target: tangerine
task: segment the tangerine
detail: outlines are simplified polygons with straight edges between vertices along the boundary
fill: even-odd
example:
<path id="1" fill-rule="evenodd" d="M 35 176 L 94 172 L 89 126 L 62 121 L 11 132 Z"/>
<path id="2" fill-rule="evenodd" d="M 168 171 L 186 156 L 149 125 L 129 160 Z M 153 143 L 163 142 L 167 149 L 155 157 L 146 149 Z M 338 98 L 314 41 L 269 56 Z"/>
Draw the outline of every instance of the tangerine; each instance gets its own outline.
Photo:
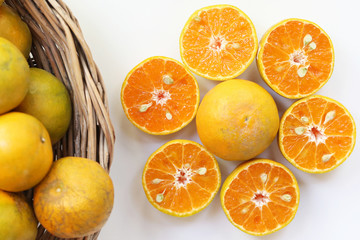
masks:
<path id="1" fill-rule="evenodd" d="M 336 168 L 348 158 L 354 149 L 356 138 L 356 128 L 355 123 L 349 111 L 340 103 L 333 99 L 324 96 L 314 95 L 295 102 L 284 114 L 281 120 L 279 134 L 279 146 L 282 153 L 286 159 L 296 167 L 306 172 L 315 173 L 322 173 L 330 171 Z"/>
<path id="2" fill-rule="evenodd" d="M 187 140 L 174 140 L 165 144 L 155 151 L 149 158 L 144 168 L 142 180 L 143 185 L 146 196 L 151 204 L 160 211 L 173 216 L 182 217 L 191 216 L 207 207 L 213 199 L 220 187 L 221 181 L 220 169 L 216 160 L 212 154 L 207 151 L 204 147 L 195 142 Z"/>
<path id="3" fill-rule="evenodd" d="M 295 216 L 299 205 L 300 195 L 298 184 L 294 175 L 283 165 L 274 161 L 266 159 L 258 159 L 239 165 L 227 178 L 222 187 L 220 196 L 223 209 L 230 222 L 239 229 L 249 234 L 259 236 L 269 234 L 279 230 L 289 224 Z"/>
<path id="4" fill-rule="evenodd" d="M 180 38 L 180 51 L 181 57 L 185 65 L 193 72 L 205 78 L 216 80 L 225 80 L 234 78 L 243 73 L 255 58 L 258 46 L 258 42 L 255 28 L 249 17 L 237 7 L 223 4 L 205 7 L 198 10 L 193 13 L 183 28 Z"/>
<path id="5" fill-rule="evenodd" d="M 29 90 L 21 104 L 16 109 L 16 111 L 27 113 L 35 117 L 43 123 L 47 130 L 50 136 L 52 144 L 53 144 L 60 140 L 65 134 L 70 124 L 72 112 L 72 107 L 69 94 L 64 84 L 52 74 L 44 70 L 37 68 L 30 68 L 29 85 Z"/>
<path id="6" fill-rule="evenodd" d="M 29 68 L 28 64 L 26 60 L 20 51 L 11 42 L 4 38 L 0 38 L 0 114 L 7 112 L 19 105 L 24 98 L 28 90 L 28 86 Z"/>
<path id="7" fill-rule="evenodd" d="M 260 74 L 264 80 L 274 91 L 283 96 L 289 98 L 300 98 L 308 96 L 319 90 L 328 80 L 333 72 L 334 64 L 334 50 L 332 42 L 327 33 L 316 24 L 307 20 L 299 19 L 286 19 L 271 27 L 264 35 L 261 41 L 257 61 Z"/>
<path id="8" fill-rule="evenodd" d="M 37 233 L 37 221 L 34 214 L 33 210 L 27 202 L 22 194 L 18 193 L 13 193 L 7 192 L 0 190 L 0 239 L 7 240 L 35 240 Z"/>
<path id="9" fill-rule="evenodd" d="M 25 23 L 15 11 L 5 4 L 0 6 L 0 37 L 6 38 L 10 41 L 21 51 L 25 58 L 28 58 L 31 49 L 32 41 L 32 36 L 27 24 Z"/>
<path id="10" fill-rule="evenodd" d="M 56 161 L 46 177 L 34 188 L 34 198 L 33 203 L 36 216 L 40 223 L 44 226 L 47 231 L 60 238 L 74 238 L 83 237 L 99 231 L 107 220 L 113 207 L 114 195 L 113 183 L 107 172 L 96 162 L 89 159 L 77 157 L 65 157 Z"/>
<path id="11" fill-rule="evenodd" d="M 257 84 L 251 81 L 235 79 L 223 82 L 217 85 L 205 95 L 199 107 L 196 118 L 197 131 L 201 141 L 208 150 L 217 156 L 226 160 L 247 160 L 252 158 L 264 151 L 271 143 L 277 134 L 279 124 L 279 117 L 277 108 L 275 102 L 272 97 L 267 91 Z"/>
<path id="12" fill-rule="evenodd" d="M 0 189 L 13 192 L 20 192 L 31 188 L 40 182 L 48 172 L 53 162 L 53 155 L 51 141 L 47 131 L 41 122 L 34 117 L 25 113 L 13 112 L 0 115 Z"/>

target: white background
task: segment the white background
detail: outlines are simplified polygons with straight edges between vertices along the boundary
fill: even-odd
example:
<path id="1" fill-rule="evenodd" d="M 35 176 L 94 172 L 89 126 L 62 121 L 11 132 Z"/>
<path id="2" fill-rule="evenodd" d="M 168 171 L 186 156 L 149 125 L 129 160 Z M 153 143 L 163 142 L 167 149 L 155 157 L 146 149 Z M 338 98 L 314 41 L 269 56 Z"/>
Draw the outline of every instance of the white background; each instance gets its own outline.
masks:
<path id="1" fill-rule="evenodd" d="M 234 227 L 227 219 L 221 208 L 218 194 L 206 209 L 192 217 L 180 218 L 169 216 L 158 211 L 147 200 L 142 188 L 141 177 L 144 165 L 149 155 L 164 143 L 172 139 L 189 139 L 199 142 L 194 121 L 178 133 L 165 136 L 151 136 L 137 129 L 126 118 L 120 102 L 120 92 L 123 81 L 130 70 L 141 61 L 151 56 L 162 55 L 180 60 L 178 40 L 182 29 L 189 16 L 196 10 L 202 7 L 215 4 L 226 3 L 237 6 L 251 18 L 255 26 L 259 40 L 265 31 L 274 24 L 286 18 L 296 17 L 310 20 L 320 25 L 330 36 L 334 45 L 336 58 L 334 71 L 330 81 L 317 93 L 336 99 L 345 105 L 352 114 L 357 124 L 360 122 L 359 92 L 360 56 L 359 6 L 358 1 L 332 0 L 321 1 L 309 0 L 296 1 L 242 0 L 231 1 L 193 0 L 179 1 L 161 0 L 89 0 L 85 1 L 73 0 L 65 0 L 79 21 L 90 48 L 104 78 L 110 104 L 110 112 L 116 135 L 115 153 L 111 173 L 115 188 L 115 204 L 112 214 L 100 235 L 99 240 L 132 239 L 208 239 L 260 239 L 246 234 Z M 279 161 L 291 169 L 297 178 L 301 193 L 299 209 L 293 221 L 285 228 L 261 239 L 293 239 L 359 239 L 360 215 L 360 154 L 358 144 L 349 158 L 339 167 L 333 171 L 322 175 L 307 174 L 295 168 L 284 159 L 275 140 L 272 146 L 259 156 Z M 247 79 L 258 83 L 270 92 L 277 102 L 280 116 L 293 101 L 281 97 L 271 90 L 262 80 L 254 62 L 239 78 Z M 240 162 L 229 162 L 219 159 L 223 181 Z M 201 96 L 218 83 L 196 76 L 199 83 Z"/>

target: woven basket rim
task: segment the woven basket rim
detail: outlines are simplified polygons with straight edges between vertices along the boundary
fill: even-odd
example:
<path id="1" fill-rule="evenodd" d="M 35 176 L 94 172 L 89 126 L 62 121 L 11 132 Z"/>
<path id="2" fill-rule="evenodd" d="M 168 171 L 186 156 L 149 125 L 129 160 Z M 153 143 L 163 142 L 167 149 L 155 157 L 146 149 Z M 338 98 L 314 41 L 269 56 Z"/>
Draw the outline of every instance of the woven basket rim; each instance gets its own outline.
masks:
<path id="1" fill-rule="evenodd" d="M 114 129 L 109 114 L 108 100 L 103 79 L 83 35 L 77 19 L 62 0 L 5 0 L 6 4 L 13 8 L 29 26 L 33 39 L 33 44 L 28 62 L 31 67 L 38 67 L 50 72 L 63 82 L 70 94 L 73 107 L 73 117 L 68 132 L 60 141 L 53 146 L 54 154 L 54 160 L 67 156 L 85 157 L 97 161 L 108 173 L 112 164 L 115 136 Z M 51 235 L 39 224 L 37 239 L 45 240 L 61 239 Z M 77 239 L 92 240 L 97 239 L 99 232 Z M 29 201 L 32 197 L 32 191 L 27 191 Z"/>

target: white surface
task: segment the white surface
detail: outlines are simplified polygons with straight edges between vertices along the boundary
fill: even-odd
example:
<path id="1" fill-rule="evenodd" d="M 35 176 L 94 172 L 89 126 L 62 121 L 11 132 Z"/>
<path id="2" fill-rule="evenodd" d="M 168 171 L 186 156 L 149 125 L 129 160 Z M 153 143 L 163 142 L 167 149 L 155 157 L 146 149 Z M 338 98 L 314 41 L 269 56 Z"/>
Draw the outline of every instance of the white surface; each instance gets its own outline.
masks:
<path id="1" fill-rule="evenodd" d="M 252 20 L 256 28 L 259 39 L 269 27 L 285 18 L 296 17 L 312 20 L 321 26 L 331 37 L 334 45 L 336 58 L 334 71 L 330 80 L 318 93 L 336 99 L 345 105 L 352 114 L 356 122 L 360 123 L 360 86 L 359 82 L 360 64 L 360 48 L 358 44 L 360 39 L 358 1 L 324 1 L 304 0 L 300 1 L 238 0 L 221 1 L 199 0 L 174 1 L 166 0 L 137 1 L 111 0 L 89 0 L 85 1 L 73 0 L 65 0 L 79 21 L 90 48 L 105 80 L 110 106 L 111 117 L 116 133 L 115 155 L 111 173 L 116 193 L 114 209 L 110 218 L 100 234 L 99 240 L 132 239 L 208 239 L 259 239 L 239 231 L 229 222 L 222 210 L 218 194 L 212 203 L 203 211 L 191 217 L 177 218 L 163 214 L 154 208 L 146 199 L 141 182 L 141 176 L 145 162 L 150 154 L 167 141 L 178 138 L 194 140 L 199 142 L 194 121 L 180 132 L 167 136 L 151 136 L 140 131 L 127 120 L 120 103 L 120 89 L 126 74 L 139 62 L 151 56 L 162 55 L 180 60 L 178 42 L 181 30 L 190 15 L 196 10 L 205 6 L 222 3 L 232 4 L 243 10 Z M 358 201 L 360 197 L 360 154 L 358 144 L 346 162 L 332 172 L 321 175 L 306 174 L 295 168 L 284 159 L 278 149 L 275 141 L 261 156 L 279 161 L 289 167 L 298 179 L 301 193 L 300 205 L 296 217 L 286 228 L 262 239 L 292 240 L 299 239 L 358 239 L 360 208 Z M 268 88 L 261 78 L 254 63 L 239 77 L 257 82 L 271 93 L 278 105 L 280 116 L 292 102 L 278 95 Z M 219 160 L 223 181 L 238 163 Z M 217 83 L 197 76 L 202 96 Z"/>

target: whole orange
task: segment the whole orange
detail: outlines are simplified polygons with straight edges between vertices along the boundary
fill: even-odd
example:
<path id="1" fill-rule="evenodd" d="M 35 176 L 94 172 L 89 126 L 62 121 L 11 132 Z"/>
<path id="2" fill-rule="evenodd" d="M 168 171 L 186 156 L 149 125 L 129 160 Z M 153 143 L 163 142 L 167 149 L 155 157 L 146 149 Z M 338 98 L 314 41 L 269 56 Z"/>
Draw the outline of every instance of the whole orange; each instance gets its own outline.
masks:
<path id="1" fill-rule="evenodd" d="M 56 161 L 48 174 L 40 184 L 34 189 L 34 207 L 35 213 L 39 221 L 49 232 L 58 237 L 65 238 L 76 238 L 85 236 L 99 231 L 109 217 L 113 206 L 114 194 L 113 183 L 107 172 L 96 162 L 85 158 L 73 157 L 66 157 Z"/>
<path id="2" fill-rule="evenodd" d="M 35 240 L 37 233 L 37 221 L 35 217 L 32 209 L 26 201 L 22 194 L 6 192 L 1 190 L 0 191 L 0 239 L 11 240 Z"/>
<path id="3" fill-rule="evenodd" d="M 14 110 L 29 114 L 35 117 L 43 123 L 49 134 L 53 144 L 60 140 L 65 134 L 69 126 L 71 120 L 72 110 L 71 100 L 68 92 L 64 84 L 52 74 L 44 70 L 37 68 L 30 68 L 29 85 L 29 90 L 21 104 Z"/>
<path id="4" fill-rule="evenodd" d="M 29 68 L 27 61 L 21 53 L 16 47 L 16 46 L 6 39 L 1 37 L 0 38 L 0 114 L 7 112 L 19 105 L 24 98 L 28 90 L 28 86 Z"/>
<path id="5" fill-rule="evenodd" d="M 32 42 L 32 38 L 31 33 L 26 23 L 22 21 L 20 17 L 15 11 L 5 4 L 0 6 L 0 37 L 6 38 L 16 46 L 22 53 L 28 59 L 31 48 Z"/>
<path id="6" fill-rule="evenodd" d="M 247 160 L 252 158 L 264 151 L 271 143 L 276 136 L 279 126 L 279 120 L 278 111 L 275 102 L 270 94 L 263 88 L 254 82 L 236 79 L 223 82 L 219 84 L 209 91 L 204 97 L 199 107 L 196 118 L 196 124 L 198 133 L 201 141 L 208 150 L 217 156 L 226 160 Z"/>
<path id="7" fill-rule="evenodd" d="M 53 160 L 52 144 L 48 133 L 42 123 L 34 117 L 27 114 L 16 112 L 11 112 L 0 116 L 0 189 L 13 192 L 23 191 L 31 188 L 40 182 L 45 176 L 51 167 Z"/>

